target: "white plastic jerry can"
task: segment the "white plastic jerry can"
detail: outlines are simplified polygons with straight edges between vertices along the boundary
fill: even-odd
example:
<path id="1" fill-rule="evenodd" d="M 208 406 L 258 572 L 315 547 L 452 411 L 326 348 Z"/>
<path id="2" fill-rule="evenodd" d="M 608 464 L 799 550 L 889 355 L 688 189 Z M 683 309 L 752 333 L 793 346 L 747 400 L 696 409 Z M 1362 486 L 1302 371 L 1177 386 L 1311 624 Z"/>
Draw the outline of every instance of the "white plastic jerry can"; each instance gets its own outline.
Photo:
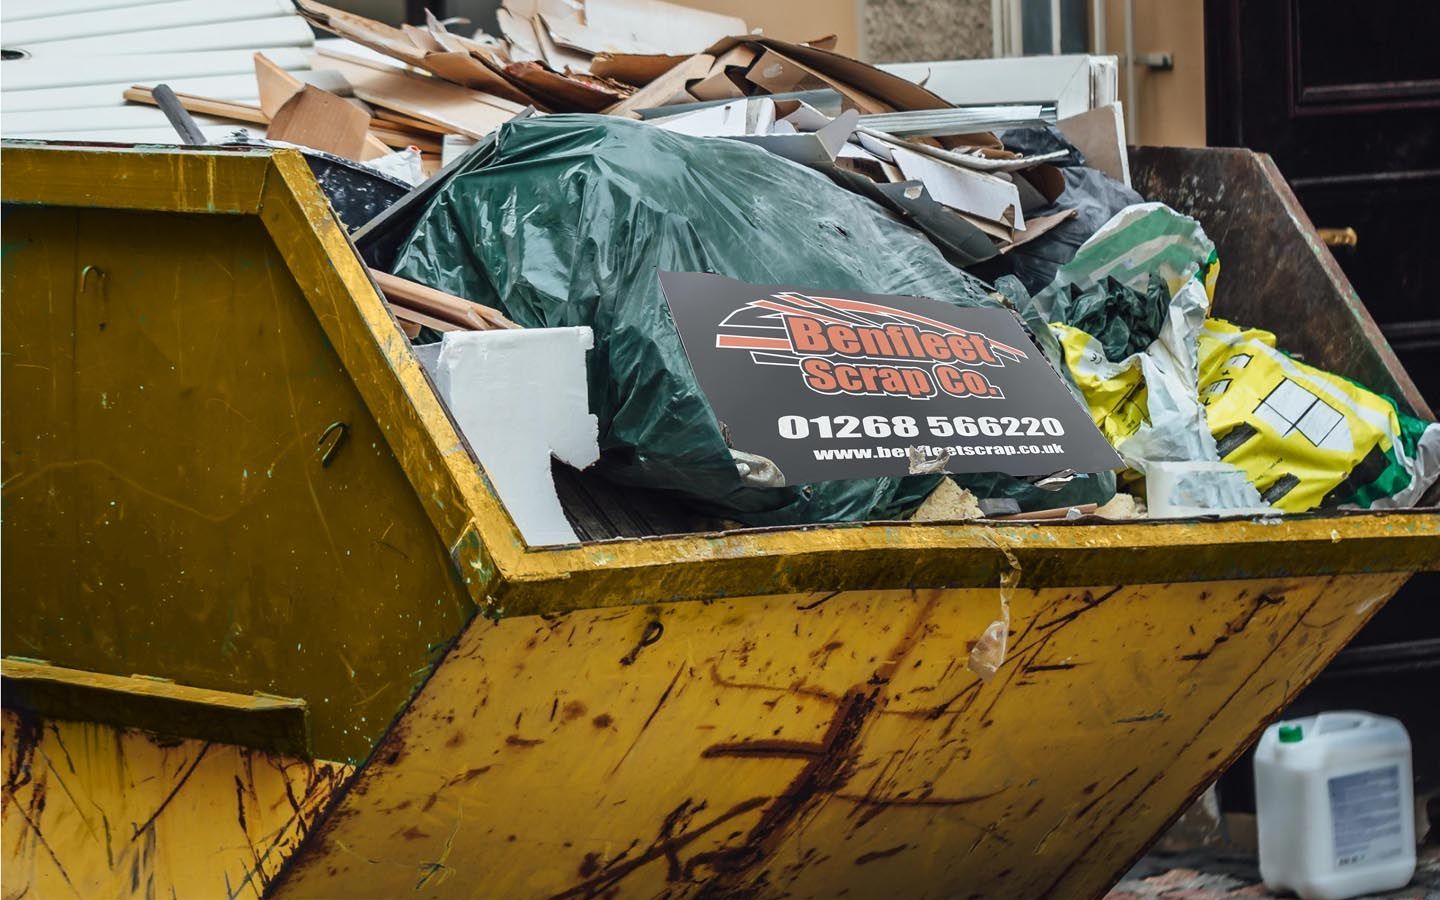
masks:
<path id="1" fill-rule="evenodd" d="M 1413 876 L 1416 864 L 1411 747 L 1407 732 L 1397 719 L 1361 712 L 1334 712 L 1272 724 L 1261 736 L 1254 760 L 1260 869 L 1265 885 L 1272 890 L 1292 890 L 1304 900 L 1338 900 L 1403 887 Z"/>

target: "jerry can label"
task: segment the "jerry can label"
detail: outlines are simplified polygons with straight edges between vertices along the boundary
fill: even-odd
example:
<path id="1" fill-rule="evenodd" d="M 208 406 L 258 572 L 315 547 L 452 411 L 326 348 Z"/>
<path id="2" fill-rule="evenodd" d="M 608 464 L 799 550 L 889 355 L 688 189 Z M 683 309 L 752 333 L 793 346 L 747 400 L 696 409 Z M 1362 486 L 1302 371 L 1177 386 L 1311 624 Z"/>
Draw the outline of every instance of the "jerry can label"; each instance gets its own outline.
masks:
<path id="1" fill-rule="evenodd" d="M 1405 830 L 1402 817 L 1409 813 L 1401 808 L 1400 772 L 1398 765 L 1379 768 L 1330 778 L 1327 783 L 1334 838 L 1335 868 L 1341 869 L 1388 860 L 1404 853 Z"/>

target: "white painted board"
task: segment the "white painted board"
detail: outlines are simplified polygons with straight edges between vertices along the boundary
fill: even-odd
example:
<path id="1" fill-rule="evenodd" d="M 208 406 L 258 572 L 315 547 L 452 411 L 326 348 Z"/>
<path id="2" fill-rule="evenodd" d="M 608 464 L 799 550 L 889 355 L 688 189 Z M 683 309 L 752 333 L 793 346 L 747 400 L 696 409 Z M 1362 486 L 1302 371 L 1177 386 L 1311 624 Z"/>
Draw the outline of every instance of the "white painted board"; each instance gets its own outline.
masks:
<path id="1" fill-rule="evenodd" d="M 551 473 L 551 457 L 581 469 L 599 460 L 597 419 L 589 412 L 585 354 L 593 345 L 593 334 L 588 327 L 447 332 L 431 372 L 439 393 L 526 543 L 531 546 L 576 543 L 577 537 L 560 504 Z M 433 350 L 420 355 L 424 364 L 433 356 Z"/>
<path id="2" fill-rule="evenodd" d="M 240 50 L 267 47 L 310 47 L 314 40 L 313 32 L 303 18 L 292 15 L 232 22 L 227 22 L 135 32 L 119 35 L 104 34 L 70 39 L 25 44 L 13 43 L 5 36 L 5 48 L 25 51 L 38 60 L 65 56 L 84 66 L 88 57 L 100 54 L 100 59 L 157 53 L 182 49 L 190 51 Z"/>
<path id="3" fill-rule="evenodd" d="M 102 84 L 26 90 L 7 90 L 0 94 L 0 109 L 2 113 L 122 106 L 126 104 L 122 93 L 136 84 L 132 81 L 116 81 Z M 253 73 L 164 80 L 176 93 L 246 103 L 258 103 L 256 79 Z"/>
<path id="4" fill-rule="evenodd" d="M 178 0 L 174 2 L 134 5 L 108 10 L 49 16 L 18 21 L 4 20 L 3 38 L 6 46 L 24 46 L 43 42 L 207 24 L 295 15 L 295 7 L 287 0 Z"/>
<path id="5" fill-rule="evenodd" d="M 254 77 L 254 52 L 261 52 L 287 70 L 309 68 L 309 53 L 298 47 L 257 47 L 253 49 L 195 52 L 152 53 L 122 56 L 97 56 L 92 54 L 11 60 L 0 63 L 0 84 L 7 95 L 12 91 L 124 82 L 128 85 L 147 84 L 183 78 L 246 74 Z"/>
<path id="6" fill-rule="evenodd" d="M 1057 117 L 1065 118 L 1114 101 L 1117 90 L 1118 70 L 1114 56 L 1062 55 L 884 64 L 879 68 L 924 86 L 948 101 L 960 105 L 1054 102 L 1057 106 Z"/>

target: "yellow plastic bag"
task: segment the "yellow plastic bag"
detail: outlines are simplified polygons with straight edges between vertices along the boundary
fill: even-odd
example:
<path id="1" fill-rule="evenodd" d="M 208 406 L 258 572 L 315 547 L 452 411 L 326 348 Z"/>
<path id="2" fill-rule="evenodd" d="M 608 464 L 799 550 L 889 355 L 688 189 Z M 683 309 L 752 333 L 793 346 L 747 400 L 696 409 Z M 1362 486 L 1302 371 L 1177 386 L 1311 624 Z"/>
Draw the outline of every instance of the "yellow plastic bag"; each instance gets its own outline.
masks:
<path id="1" fill-rule="evenodd" d="M 1258 329 L 1244 329 L 1220 319 L 1208 319 L 1198 338 L 1200 397 L 1221 458 L 1243 470 L 1268 503 L 1291 513 L 1346 503 L 1361 506 L 1413 505 L 1435 474 L 1429 456 L 1437 437 L 1425 424 L 1399 415 L 1392 401 L 1340 377 L 1301 363 L 1276 349 L 1275 335 Z"/>
<path id="2" fill-rule="evenodd" d="M 1061 345 L 1066 363 L 1076 384 L 1080 388 L 1093 419 L 1112 446 L 1118 446 L 1148 421 L 1146 385 L 1138 356 L 1131 356 L 1119 362 L 1109 362 L 1099 341 L 1087 333 L 1068 325 L 1053 323 L 1049 326 Z"/>

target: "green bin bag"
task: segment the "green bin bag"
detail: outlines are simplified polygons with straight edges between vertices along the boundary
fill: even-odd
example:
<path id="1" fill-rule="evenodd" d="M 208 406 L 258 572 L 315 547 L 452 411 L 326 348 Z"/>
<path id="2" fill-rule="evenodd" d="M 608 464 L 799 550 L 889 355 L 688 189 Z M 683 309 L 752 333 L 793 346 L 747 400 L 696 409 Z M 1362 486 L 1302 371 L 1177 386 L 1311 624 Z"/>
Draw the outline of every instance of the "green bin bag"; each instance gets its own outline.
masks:
<path id="1" fill-rule="evenodd" d="M 589 361 L 590 406 L 599 419 L 600 473 L 614 482 L 664 491 L 702 511 L 755 526 L 902 518 L 938 484 L 938 476 L 881 478 L 762 488 L 743 484 L 717 421 L 692 372 L 659 286 L 657 270 L 711 272 L 751 282 L 929 297 L 965 306 L 995 305 L 984 282 L 950 265 L 927 239 L 868 200 L 803 167 L 739 141 L 687 137 L 614 116 L 560 115 L 517 120 L 501 127 L 489 149 L 456 171 L 434 197 L 398 253 L 393 273 L 498 308 L 523 327 L 591 326 L 596 342 Z M 1026 484 L 1001 476 L 1006 495 L 1033 492 Z"/>

